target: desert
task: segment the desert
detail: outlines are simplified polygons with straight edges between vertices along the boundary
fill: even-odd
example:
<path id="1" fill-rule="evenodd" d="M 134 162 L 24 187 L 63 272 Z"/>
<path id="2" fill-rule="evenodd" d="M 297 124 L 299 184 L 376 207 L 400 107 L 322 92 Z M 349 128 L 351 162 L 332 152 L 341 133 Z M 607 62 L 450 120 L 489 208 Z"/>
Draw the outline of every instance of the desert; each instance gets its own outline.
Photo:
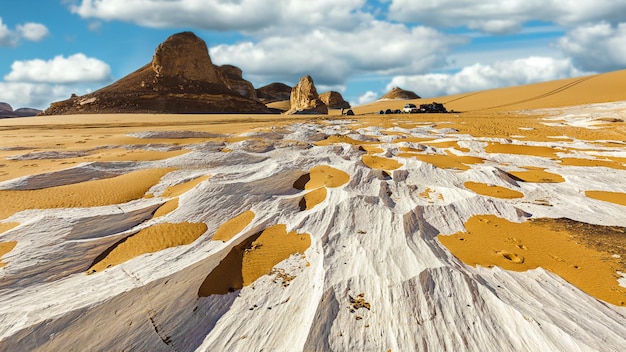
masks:
<path id="1" fill-rule="evenodd" d="M 353 107 L 356 116 L 318 115 L 120 114 L 41 116 L 1 121 L 0 211 L 1 295 L 0 320 L 1 350 L 60 350 L 71 344 L 85 350 L 209 350 L 219 346 L 225 350 L 407 350 L 426 345 L 428 349 L 478 350 L 488 340 L 497 341 L 502 350 L 619 350 L 626 342 L 626 207 L 625 96 L 612 85 L 624 81 L 625 70 L 590 77 L 475 93 L 470 96 L 436 98 L 460 113 L 377 115 L 379 108 L 404 103 L 383 100 L 368 106 Z"/>
<path id="2" fill-rule="evenodd" d="M 156 51 L 152 61 L 127 77 L 97 91 L 54 103 L 40 116 L 0 119 L 0 351 L 121 350 L 162 351 L 481 351 L 497 345 L 500 351 L 619 351 L 626 345 L 626 112 L 625 70 L 574 78 L 425 99 L 398 89 L 372 103 L 349 107 L 355 115 L 343 115 L 346 101 L 336 92 L 319 94 L 308 74 L 287 94 L 282 84 L 255 91 L 236 66 L 214 66 L 203 43 L 190 32 L 168 38 Z M 382 109 L 400 110 L 405 103 L 426 104 L 434 101 L 444 104 L 450 113 L 378 114 Z M 188 44 L 192 65 L 176 50 Z"/>

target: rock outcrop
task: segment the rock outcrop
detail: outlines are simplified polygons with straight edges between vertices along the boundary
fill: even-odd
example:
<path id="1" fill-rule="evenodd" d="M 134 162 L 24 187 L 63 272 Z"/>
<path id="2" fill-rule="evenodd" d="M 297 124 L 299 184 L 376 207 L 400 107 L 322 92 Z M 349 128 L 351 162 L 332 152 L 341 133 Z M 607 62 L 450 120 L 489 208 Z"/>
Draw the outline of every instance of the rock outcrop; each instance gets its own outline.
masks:
<path id="1" fill-rule="evenodd" d="M 382 97 L 381 96 L 380 100 L 403 100 L 420 99 L 420 95 L 419 97 L 416 93 L 397 87 L 394 87 L 393 89 Z"/>
<path id="2" fill-rule="evenodd" d="M 41 113 L 42 110 L 31 108 L 21 108 L 14 110 L 10 104 L 2 102 L 0 102 L 0 118 L 26 117 L 31 116 L 35 116 Z"/>
<path id="3" fill-rule="evenodd" d="M 330 91 L 320 94 L 319 98 L 326 104 L 328 108 L 333 109 L 348 109 L 352 106 L 346 101 L 344 99 L 340 93 L 335 91 Z"/>
<path id="4" fill-rule="evenodd" d="M 251 99 L 258 100 L 256 91 L 252 83 L 248 81 L 243 78 L 243 73 L 241 69 L 235 66 L 231 65 L 223 65 L 218 67 L 219 72 L 229 88 L 236 91 L 243 96 Z"/>
<path id="5" fill-rule="evenodd" d="M 273 102 L 282 101 L 286 101 L 290 99 L 291 91 L 292 87 L 280 82 L 275 82 L 262 87 L 256 89 L 257 96 L 262 103 L 268 104 Z"/>
<path id="6" fill-rule="evenodd" d="M 328 114 L 328 108 L 319 97 L 312 78 L 308 74 L 307 76 L 302 77 L 297 85 L 292 88 L 290 98 L 290 108 L 285 114 Z"/>
<path id="7" fill-rule="evenodd" d="M 242 76 L 234 71 L 240 71 L 237 67 L 221 69 L 211 62 L 206 43 L 192 32 L 182 32 L 171 36 L 156 48 L 152 61 L 143 67 L 110 85 L 84 96 L 73 96 L 67 100 L 53 103 L 43 114 L 48 115 L 90 113 L 270 113 L 269 109 L 255 99 L 240 93 L 242 85 L 238 78 L 232 81 L 227 77 Z"/>

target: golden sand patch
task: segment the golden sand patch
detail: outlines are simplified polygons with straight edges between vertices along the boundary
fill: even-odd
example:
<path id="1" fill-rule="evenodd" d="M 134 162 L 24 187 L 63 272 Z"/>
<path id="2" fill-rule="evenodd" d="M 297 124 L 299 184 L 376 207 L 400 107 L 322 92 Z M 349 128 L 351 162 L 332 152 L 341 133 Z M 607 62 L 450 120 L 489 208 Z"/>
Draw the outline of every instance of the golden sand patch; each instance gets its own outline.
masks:
<path id="1" fill-rule="evenodd" d="M 324 186 L 333 188 L 341 186 L 349 181 L 350 177 L 347 173 L 341 170 L 332 167 L 327 165 L 321 165 L 313 167 L 309 170 L 310 180 L 305 184 L 304 189 L 309 190 Z"/>
<path id="2" fill-rule="evenodd" d="M 508 199 L 518 198 L 522 198 L 524 196 L 521 192 L 507 188 L 499 186 L 469 181 L 464 183 L 465 187 L 478 194 L 492 197 Z"/>
<path id="3" fill-rule="evenodd" d="M 541 267 L 558 275 L 592 296 L 616 305 L 626 305 L 626 288 L 619 286 L 617 272 L 620 268 L 618 260 L 609 254 L 583 245 L 577 240 L 572 240 L 572 234 L 563 227 L 554 227 L 555 219 L 542 219 L 538 222 L 529 221 L 522 223 L 516 223 L 491 215 L 477 215 L 470 218 L 465 224 L 467 231 L 454 234 L 449 236 L 439 235 L 437 239 L 458 258 L 467 264 L 473 266 L 480 265 L 486 267 L 498 266 L 508 270 L 525 271 Z M 584 237 L 594 235 L 585 233 Z M 585 224 L 589 227 L 600 226 Z"/>
<path id="4" fill-rule="evenodd" d="M 560 175 L 548 172 L 545 171 L 545 168 L 536 167 L 528 166 L 522 166 L 528 171 L 517 171 L 509 172 L 509 174 L 515 177 L 524 182 L 537 183 L 560 183 L 566 180 Z"/>
<path id="5" fill-rule="evenodd" d="M 123 203 L 140 198 L 167 173 L 175 169 L 169 168 L 139 170 L 127 174 L 111 178 L 35 190 L 0 190 L 0 220 L 20 211 L 30 209 L 72 208 L 79 207 L 92 207 Z"/>
<path id="6" fill-rule="evenodd" d="M 402 164 L 395 160 L 387 158 L 380 157 L 372 155 L 363 155 L 362 158 L 363 163 L 370 168 L 374 169 L 385 170 L 393 170 L 401 167 Z"/>
<path id="7" fill-rule="evenodd" d="M 170 223 L 157 224 L 142 230 L 126 238 L 112 246 L 95 259 L 91 266 L 87 271 L 89 273 L 100 271 L 112 266 L 118 265 L 143 254 L 156 252 L 168 248 L 189 244 L 193 242 L 203 234 L 208 229 L 205 223 L 193 223 L 185 222 L 176 224 Z"/>
<path id="8" fill-rule="evenodd" d="M 189 181 L 179 184 L 171 186 L 166 189 L 161 196 L 166 198 L 179 196 L 185 193 L 193 188 L 202 182 L 210 178 L 210 176 L 200 176 Z"/>
<path id="9" fill-rule="evenodd" d="M 471 169 L 469 165 L 481 163 L 485 160 L 479 157 L 467 156 L 459 156 L 452 154 L 435 154 L 437 155 L 429 154 L 406 153 L 402 153 L 397 156 L 408 158 L 414 157 L 421 161 L 432 164 L 439 168 L 447 169 L 451 169 L 466 170 Z"/>
<path id="10" fill-rule="evenodd" d="M 604 167 L 616 169 L 626 170 L 626 166 L 622 162 L 613 160 L 590 159 L 574 158 L 563 158 L 559 160 L 562 165 L 570 166 L 591 167 Z"/>
<path id="11" fill-rule="evenodd" d="M 0 234 L 10 230 L 18 226 L 20 224 L 17 222 L 9 222 L 7 223 L 0 223 Z"/>
<path id="12" fill-rule="evenodd" d="M 311 209 L 316 205 L 324 201 L 327 195 L 327 191 L 325 187 L 333 188 L 342 186 L 348 182 L 350 178 L 348 174 L 341 170 L 325 165 L 320 165 L 310 169 L 309 173 L 303 175 L 294 182 L 293 187 L 300 190 L 311 190 L 303 196 L 299 204 L 301 210 L 307 210 Z"/>
<path id="13" fill-rule="evenodd" d="M 168 201 L 159 207 L 155 212 L 153 216 L 154 218 L 163 216 L 177 209 L 179 205 L 179 198 L 175 198 Z"/>
<path id="14" fill-rule="evenodd" d="M 621 205 L 626 206 L 626 193 L 617 192 L 613 192 L 593 190 L 585 191 L 585 196 L 592 198 Z"/>
<path id="15" fill-rule="evenodd" d="M 364 145 L 359 147 L 361 148 L 361 149 L 369 154 L 376 154 L 383 153 L 384 151 L 381 147 L 374 145 Z"/>
<path id="16" fill-rule="evenodd" d="M 324 201 L 327 195 L 327 191 L 325 187 L 321 187 L 308 192 L 304 195 L 299 204 L 301 210 L 309 210 L 313 208 Z"/>
<path id="17" fill-rule="evenodd" d="M 17 244 L 17 241 L 12 241 L 8 242 L 0 242 L 0 258 L 14 249 Z M 1 261 L 0 259 L 0 268 L 4 267 L 7 264 Z"/>
<path id="18" fill-rule="evenodd" d="M 262 276 L 270 273 L 273 267 L 293 254 L 305 252 L 311 245 L 310 234 L 299 234 L 295 231 L 287 233 L 286 225 L 280 224 L 270 227 L 235 246 L 213 271 L 209 274 L 201 285 L 198 292 L 198 297 L 204 297 L 214 294 L 222 294 L 233 292 L 251 284 Z"/>
<path id="19" fill-rule="evenodd" d="M 345 143 L 353 145 L 364 145 L 379 144 L 379 141 L 362 141 L 356 140 L 348 136 L 332 135 L 325 139 L 314 143 L 315 145 L 320 146 L 325 146 L 342 143 Z"/>
<path id="20" fill-rule="evenodd" d="M 541 146 L 523 145 L 511 144 L 489 143 L 487 147 L 485 148 L 485 152 L 490 153 L 516 154 L 536 156 L 553 158 L 557 157 L 556 153 L 560 151 L 550 147 Z"/>
<path id="21" fill-rule="evenodd" d="M 429 145 L 438 148 L 453 148 L 460 151 L 465 152 L 469 152 L 471 151 L 467 148 L 458 146 L 458 141 L 446 141 L 444 142 L 432 142 L 426 143 Z"/>
<path id="22" fill-rule="evenodd" d="M 242 213 L 220 225 L 213 236 L 211 240 L 220 240 L 224 242 L 229 241 L 232 237 L 240 232 L 251 223 L 255 216 L 254 212 L 250 210 Z"/>

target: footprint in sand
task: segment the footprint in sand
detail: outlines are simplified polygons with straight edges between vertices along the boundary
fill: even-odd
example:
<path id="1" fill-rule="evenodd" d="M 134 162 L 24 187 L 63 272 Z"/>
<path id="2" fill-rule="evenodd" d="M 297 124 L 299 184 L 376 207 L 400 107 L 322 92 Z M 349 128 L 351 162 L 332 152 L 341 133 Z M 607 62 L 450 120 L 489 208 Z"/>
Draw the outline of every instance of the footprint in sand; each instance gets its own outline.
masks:
<path id="1" fill-rule="evenodd" d="M 496 255 L 501 256 L 508 261 L 512 262 L 513 263 L 520 264 L 524 263 L 525 259 L 523 256 L 518 255 L 518 254 L 503 250 L 499 250 L 501 251 L 496 251 Z"/>

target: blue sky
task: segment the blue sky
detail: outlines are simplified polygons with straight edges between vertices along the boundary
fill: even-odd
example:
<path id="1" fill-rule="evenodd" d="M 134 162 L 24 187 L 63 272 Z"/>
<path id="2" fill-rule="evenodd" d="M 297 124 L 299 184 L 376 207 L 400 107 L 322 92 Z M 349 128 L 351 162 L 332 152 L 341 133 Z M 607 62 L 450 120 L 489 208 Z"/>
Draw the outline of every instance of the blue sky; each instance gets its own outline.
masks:
<path id="1" fill-rule="evenodd" d="M 404 0 L 318 0 L 313 2 L 301 0 L 4 0 L 0 12 L 0 102 L 7 102 L 15 108 L 24 107 L 47 108 L 51 102 L 66 99 L 73 93 L 81 95 L 105 86 L 150 62 L 156 46 L 173 33 L 190 30 L 206 41 L 215 64 L 234 64 L 242 69 L 245 77 L 257 87 L 278 81 L 293 85 L 305 74 L 311 74 L 319 91 L 338 90 L 354 105 L 377 99 L 394 86 L 412 90 L 424 97 L 428 97 L 565 78 L 626 68 L 626 0 Z"/>

